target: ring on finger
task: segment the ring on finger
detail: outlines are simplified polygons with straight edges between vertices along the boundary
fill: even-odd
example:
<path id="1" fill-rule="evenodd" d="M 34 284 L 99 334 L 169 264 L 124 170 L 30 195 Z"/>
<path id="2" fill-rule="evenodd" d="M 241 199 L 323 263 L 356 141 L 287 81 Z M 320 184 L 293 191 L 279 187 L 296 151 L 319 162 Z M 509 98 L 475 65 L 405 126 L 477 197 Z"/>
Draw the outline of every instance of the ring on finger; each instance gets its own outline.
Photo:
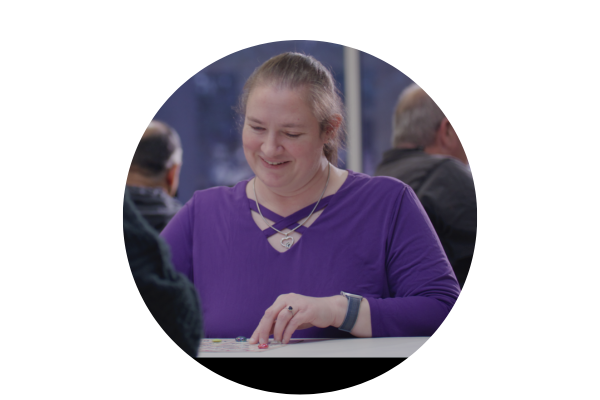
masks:
<path id="1" fill-rule="evenodd" d="M 294 310 L 292 306 L 288 306 L 286 309 L 293 314 L 291 315 L 294 316 Z"/>

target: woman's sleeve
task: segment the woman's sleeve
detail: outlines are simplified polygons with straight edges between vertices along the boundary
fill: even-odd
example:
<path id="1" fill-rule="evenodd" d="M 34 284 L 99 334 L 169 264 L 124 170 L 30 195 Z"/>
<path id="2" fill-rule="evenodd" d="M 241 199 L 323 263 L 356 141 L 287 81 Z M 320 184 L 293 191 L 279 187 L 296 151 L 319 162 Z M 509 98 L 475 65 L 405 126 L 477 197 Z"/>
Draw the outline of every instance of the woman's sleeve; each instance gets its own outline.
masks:
<path id="1" fill-rule="evenodd" d="M 386 267 L 390 298 L 368 298 L 371 313 L 372 337 L 407 336 L 431 336 L 445 319 L 460 293 L 460 288 L 435 231 L 417 197 L 410 187 L 406 186 L 400 194 L 391 216 L 386 246 Z"/>
<path id="2" fill-rule="evenodd" d="M 169 245 L 171 252 L 172 261 L 175 269 L 185 275 L 193 282 L 193 257 L 192 253 L 193 233 L 194 220 L 195 214 L 194 197 L 192 197 L 172 219 L 163 230 L 160 235 Z"/>

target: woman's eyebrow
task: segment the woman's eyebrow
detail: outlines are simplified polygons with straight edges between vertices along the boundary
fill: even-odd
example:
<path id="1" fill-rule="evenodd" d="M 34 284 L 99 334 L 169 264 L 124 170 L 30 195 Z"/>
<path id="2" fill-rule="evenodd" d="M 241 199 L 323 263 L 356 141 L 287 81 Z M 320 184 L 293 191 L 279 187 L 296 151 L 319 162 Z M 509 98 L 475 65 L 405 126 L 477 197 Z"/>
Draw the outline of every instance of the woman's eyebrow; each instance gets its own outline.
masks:
<path id="1" fill-rule="evenodd" d="M 259 124 L 264 124 L 263 122 L 255 118 L 251 117 L 246 116 L 248 117 L 245 118 L 252 122 Z"/>
<path id="2" fill-rule="evenodd" d="M 302 128 L 305 126 L 301 124 L 299 124 L 290 123 L 282 125 L 282 127 L 289 128 Z"/>
<path id="3" fill-rule="evenodd" d="M 290 123 L 287 123 L 287 124 L 282 125 L 282 127 L 287 128 L 301 128 L 305 126 L 301 124 Z M 247 116 L 246 119 L 250 121 L 251 122 L 263 125 L 265 124 L 260 120 L 256 118 Z"/>

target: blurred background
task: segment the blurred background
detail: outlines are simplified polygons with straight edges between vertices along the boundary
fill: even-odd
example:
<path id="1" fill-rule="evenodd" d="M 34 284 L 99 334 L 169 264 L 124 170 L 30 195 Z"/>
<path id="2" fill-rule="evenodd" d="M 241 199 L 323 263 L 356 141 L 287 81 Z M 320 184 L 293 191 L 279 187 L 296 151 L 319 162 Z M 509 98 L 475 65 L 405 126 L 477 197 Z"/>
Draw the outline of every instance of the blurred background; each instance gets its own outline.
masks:
<path id="1" fill-rule="evenodd" d="M 254 175 L 247 164 L 242 150 L 241 133 L 234 108 L 246 80 L 255 69 L 268 59 L 283 52 L 294 51 L 313 56 L 331 70 L 344 97 L 344 102 L 349 106 L 347 119 L 349 139 L 346 148 L 340 155 L 341 160 L 340 167 L 372 175 L 384 152 L 391 147 L 392 117 L 393 109 L 400 93 L 412 81 L 394 67 L 371 55 L 331 43 L 312 41 L 285 41 L 265 44 L 241 50 L 215 62 L 199 72 L 180 86 L 158 111 L 154 118 L 166 122 L 177 130 L 181 138 L 183 150 L 183 161 L 177 198 L 184 203 L 190 199 L 195 191 L 215 186 L 231 186 Z"/>

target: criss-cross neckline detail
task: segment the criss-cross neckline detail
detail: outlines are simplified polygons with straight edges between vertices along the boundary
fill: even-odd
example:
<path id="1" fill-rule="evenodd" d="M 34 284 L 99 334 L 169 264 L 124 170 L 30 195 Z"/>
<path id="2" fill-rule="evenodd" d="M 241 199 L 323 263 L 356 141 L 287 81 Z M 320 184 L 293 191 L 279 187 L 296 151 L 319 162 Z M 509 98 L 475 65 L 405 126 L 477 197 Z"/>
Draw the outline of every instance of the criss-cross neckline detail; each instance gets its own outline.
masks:
<path id="1" fill-rule="evenodd" d="M 267 208 L 261 204 L 260 208 L 264 217 L 274 222 L 272 226 L 279 230 L 290 229 L 295 228 L 301 220 L 307 217 L 315 206 L 316 202 L 315 202 L 307 206 L 286 217 L 283 217 Z M 327 206 L 335 193 L 321 199 L 318 207 L 314 212 L 318 212 Z M 261 232 L 268 238 L 278 233 L 269 226 Z M 252 210 L 258 213 L 255 200 L 248 198 L 248 203 L 251 209 Z M 295 231 L 303 235 L 309 227 L 302 226 Z"/>

